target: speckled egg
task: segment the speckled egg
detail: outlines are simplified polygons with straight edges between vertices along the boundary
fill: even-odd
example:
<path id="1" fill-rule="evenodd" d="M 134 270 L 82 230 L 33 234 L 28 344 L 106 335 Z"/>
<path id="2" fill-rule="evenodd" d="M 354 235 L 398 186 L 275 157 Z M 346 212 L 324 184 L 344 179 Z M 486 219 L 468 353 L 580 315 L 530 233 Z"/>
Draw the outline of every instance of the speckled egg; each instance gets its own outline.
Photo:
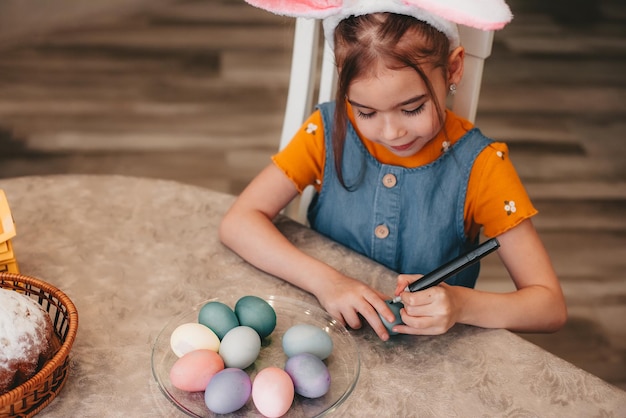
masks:
<path id="1" fill-rule="evenodd" d="M 275 367 L 267 367 L 259 372 L 254 379 L 252 386 L 252 398 L 255 406 L 260 413 L 269 418 L 275 418 L 283 416 L 291 407 L 294 397 L 294 386 L 290 376 L 282 369 Z"/>
<path id="2" fill-rule="evenodd" d="M 230 367 L 244 369 L 250 366 L 257 358 L 260 352 L 261 346 L 261 340 L 259 334 L 253 329 L 247 326 L 237 326 L 229 331 L 222 340 L 219 349 L 219 354 L 223 359 L 226 367 Z"/>
<path id="3" fill-rule="evenodd" d="M 224 339 L 225 334 L 233 328 L 239 326 L 239 322 L 233 310 L 227 305 L 221 302 L 215 301 L 210 301 L 203 305 L 198 314 L 198 322 L 213 330 L 220 340 Z"/>
<path id="4" fill-rule="evenodd" d="M 235 305 L 234 311 L 239 321 L 240 325 L 248 326 L 254 329 L 262 339 L 271 334 L 275 328 L 277 319 L 275 311 L 269 303 L 260 297 L 250 295 L 240 298 Z"/>
<path id="5" fill-rule="evenodd" d="M 226 368 L 213 376 L 206 388 L 204 398 L 207 408 L 211 411 L 217 414 L 226 414 L 234 412 L 242 408 L 246 403 L 250 397 L 252 389 L 252 384 L 249 375 L 240 369 L 234 368 Z"/>
<path id="6" fill-rule="evenodd" d="M 314 355 L 309 353 L 302 353 L 289 358 L 285 365 L 285 370 L 292 379 L 296 393 L 307 398 L 317 398 L 326 394 L 330 387 L 331 381 L 331 377 L 328 369 L 324 362 Z"/>
<path id="7" fill-rule="evenodd" d="M 184 391 L 193 392 L 197 392 L 204 391 L 208 383 L 215 374 L 224 369 L 224 362 L 221 356 L 214 351 L 202 349 L 192 351 L 184 355 L 177 360 L 172 367 L 170 373 L 170 381 L 174 387 Z"/>
<path id="8" fill-rule="evenodd" d="M 282 337 L 282 346 L 285 353 L 288 357 L 303 353 L 308 353 L 313 354 L 322 360 L 326 359 L 331 353 L 333 349 L 333 341 L 329 334 L 319 327 L 309 324 L 298 324 L 289 328 Z"/>
<path id="9" fill-rule="evenodd" d="M 172 333 L 170 337 L 170 345 L 173 351 L 179 358 L 191 351 L 202 349 L 208 349 L 212 351 L 218 352 L 220 341 L 216 334 L 210 328 L 198 323 L 186 323 L 178 326 Z"/>

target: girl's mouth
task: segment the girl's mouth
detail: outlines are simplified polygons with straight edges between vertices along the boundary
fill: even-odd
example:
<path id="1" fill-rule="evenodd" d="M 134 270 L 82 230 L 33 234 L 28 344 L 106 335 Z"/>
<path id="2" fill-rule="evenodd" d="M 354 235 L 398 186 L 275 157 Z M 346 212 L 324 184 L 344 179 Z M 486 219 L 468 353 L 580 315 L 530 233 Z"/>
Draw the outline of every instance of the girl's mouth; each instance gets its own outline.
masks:
<path id="1" fill-rule="evenodd" d="M 414 140 L 406 144 L 398 146 L 394 146 L 390 145 L 390 149 L 391 148 L 396 151 L 404 151 L 408 149 L 414 144 L 416 140 Z"/>

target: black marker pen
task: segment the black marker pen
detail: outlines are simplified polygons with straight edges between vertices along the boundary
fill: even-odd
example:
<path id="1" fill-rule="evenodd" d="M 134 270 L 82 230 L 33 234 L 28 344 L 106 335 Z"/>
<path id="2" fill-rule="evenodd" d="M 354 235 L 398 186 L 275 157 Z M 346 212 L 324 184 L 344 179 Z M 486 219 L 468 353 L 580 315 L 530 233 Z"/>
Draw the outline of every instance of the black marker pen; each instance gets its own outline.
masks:
<path id="1" fill-rule="evenodd" d="M 430 272 L 408 286 L 408 291 L 413 292 L 423 290 L 437 285 L 445 280 L 477 262 L 482 258 L 499 248 L 500 244 L 495 237 L 486 241 L 473 250 L 466 253 Z M 401 301 L 400 295 L 393 299 L 394 304 Z"/>

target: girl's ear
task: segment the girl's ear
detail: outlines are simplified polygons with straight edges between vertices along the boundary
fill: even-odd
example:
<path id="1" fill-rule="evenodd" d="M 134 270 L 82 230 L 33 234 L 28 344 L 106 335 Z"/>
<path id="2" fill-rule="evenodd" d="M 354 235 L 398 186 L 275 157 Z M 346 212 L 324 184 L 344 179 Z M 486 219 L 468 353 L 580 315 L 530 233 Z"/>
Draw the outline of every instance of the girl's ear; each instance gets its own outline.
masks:
<path id="1" fill-rule="evenodd" d="M 464 63 L 465 51 L 463 47 L 459 46 L 450 53 L 448 57 L 448 72 L 447 76 L 448 80 L 448 84 L 459 84 L 462 78 L 464 69 Z"/>
<path id="2" fill-rule="evenodd" d="M 342 8 L 343 0 L 244 0 L 253 6 L 263 9 L 276 14 L 292 17 L 302 17 L 322 19 L 338 12 Z"/>

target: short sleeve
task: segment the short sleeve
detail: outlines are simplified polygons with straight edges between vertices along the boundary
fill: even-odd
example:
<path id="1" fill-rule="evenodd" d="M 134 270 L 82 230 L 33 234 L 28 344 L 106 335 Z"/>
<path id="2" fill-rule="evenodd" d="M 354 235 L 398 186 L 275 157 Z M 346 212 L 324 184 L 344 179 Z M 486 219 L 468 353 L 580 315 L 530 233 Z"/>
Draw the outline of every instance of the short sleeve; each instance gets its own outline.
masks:
<path id="1" fill-rule="evenodd" d="M 509 157 L 508 147 L 503 143 L 492 143 L 480 153 L 473 166 L 468 187 L 465 211 L 466 211 L 466 230 L 473 231 L 481 227 L 485 236 L 494 237 L 516 226 L 524 220 L 533 216 L 537 213 Z M 469 229 L 467 223 L 468 219 L 470 223 Z"/>
<path id="2" fill-rule="evenodd" d="M 324 131 L 322 117 L 320 111 L 316 110 L 304 123 L 294 136 L 287 146 L 272 157 L 274 164 L 285 173 L 285 174 L 295 185 L 300 194 L 306 186 L 312 185 L 319 190 L 323 177 L 323 170 L 325 158 Z"/>

